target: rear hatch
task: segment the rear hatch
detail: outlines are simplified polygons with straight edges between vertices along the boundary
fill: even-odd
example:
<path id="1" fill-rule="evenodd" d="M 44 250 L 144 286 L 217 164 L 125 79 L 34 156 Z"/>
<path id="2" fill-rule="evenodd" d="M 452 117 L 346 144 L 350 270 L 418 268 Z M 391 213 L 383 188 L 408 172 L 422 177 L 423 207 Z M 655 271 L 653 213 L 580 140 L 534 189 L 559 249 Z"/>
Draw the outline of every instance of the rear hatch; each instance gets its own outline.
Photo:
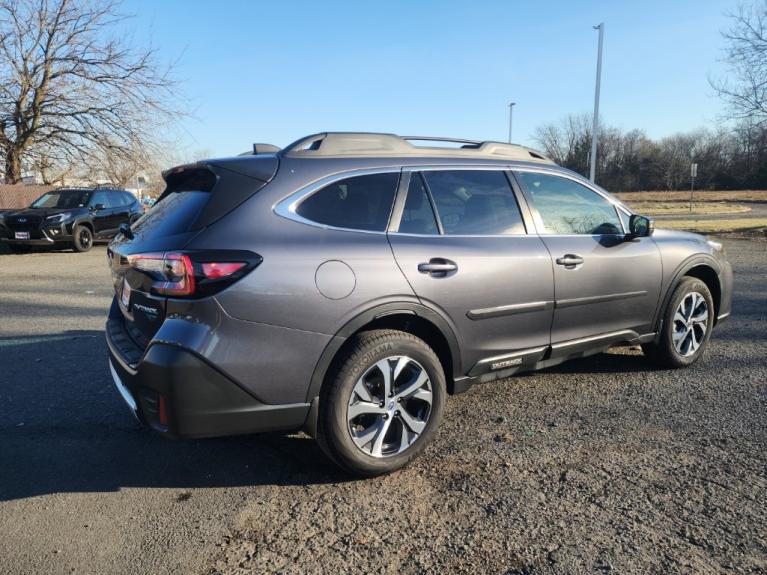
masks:
<path id="1" fill-rule="evenodd" d="M 217 250 L 189 252 L 183 250 L 195 236 L 241 204 L 268 183 L 277 172 L 278 158 L 274 154 L 203 162 L 178 167 L 165 172 L 166 189 L 155 204 L 125 233 L 118 234 L 107 250 L 116 296 L 116 305 L 121 314 L 110 314 L 110 331 L 120 328 L 137 347 L 144 349 L 162 324 L 166 314 L 168 298 L 193 298 L 206 297 L 228 281 L 236 280 L 261 262 L 255 254 Z"/>

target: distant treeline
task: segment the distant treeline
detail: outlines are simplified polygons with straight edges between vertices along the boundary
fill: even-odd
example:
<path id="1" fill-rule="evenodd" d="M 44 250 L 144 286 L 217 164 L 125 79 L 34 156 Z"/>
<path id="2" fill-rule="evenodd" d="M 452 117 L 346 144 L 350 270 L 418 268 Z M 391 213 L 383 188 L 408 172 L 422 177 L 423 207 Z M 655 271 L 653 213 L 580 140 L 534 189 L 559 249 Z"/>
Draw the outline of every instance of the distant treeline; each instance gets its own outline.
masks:
<path id="1" fill-rule="evenodd" d="M 730 129 L 721 128 L 714 131 L 703 129 L 655 140 L 649 138 L 640 130 L 622 131 L 615 127 L 601 126 L 599 131 L 596 178 L 598 184 L 611 191 L 673 190 L 686 189 L 690 187 L 690 163 L 698 163 L 698 173 L 695 184 L 696 189 L 767 189 L 767 122 L 760 125 L 745 121 Z M 542 150 L 559 164 L 588 176 L 591 141 L 591 115 L 570 115 L 560 122 L 541 126 L 536 130 L 535 138 Z"/>

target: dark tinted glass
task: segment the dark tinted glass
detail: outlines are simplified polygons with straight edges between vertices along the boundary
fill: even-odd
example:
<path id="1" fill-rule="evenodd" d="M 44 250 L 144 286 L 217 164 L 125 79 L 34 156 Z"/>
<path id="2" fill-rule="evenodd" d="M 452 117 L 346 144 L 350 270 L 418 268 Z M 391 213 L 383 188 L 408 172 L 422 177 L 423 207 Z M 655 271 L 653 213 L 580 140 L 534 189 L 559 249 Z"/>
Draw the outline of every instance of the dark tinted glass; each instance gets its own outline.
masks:
<path id="1" fill-rule="evenodd" d="M 46 193 L 31 204 L 32 208 L 58 208 L 69 209 L 87 206 L 92 193 L 90 190 L 60 190 Z"/>
<path id="2" fill-rule="evenodd" d="M 197 191 L 189 191 L 187 192 L 174 192 L 165 196 L 141 217 L 133 227 L 135 232 L 144 234 L 150 232 L 154 236 L 167 236 L 186 232 L 190 230 L 210 197 L 209 192 Z"/>
<path id="3" fill-rule="evenodd" d="M 131 206 L 134 202 L 135 199 L 133 195 L 128 192 L 119 192 L 119 197 L 121 205 L 126 206 Z"/>
<path id="4" fill-rule="evenodd" d="M 111 191 L 107 194 L 112 207 L 121 207 L 126 205 L 124 198 L 122 193 L 117 191 Z"/>
<path id="5" fill-rule="evenodd" d="M 521 214 L 512 190 L 504 173 L 496 170 L 453 170 L 449 171 L 429 171 L 423 173 L 433 198 L 445 235 L 493 235 L 522 234 L 526 233 Z"/>
<path id="6" fill-rule="evenodd" d="M 516 175 L 531 197 L 544 226 L 544 233 L 565 235 L 569 234 L 586 235 L 617 234 L 622 233 L 621 223 L 614 207 L 605 197 L 570 179 L 552 175 L 529 172 L 521 172 Z"/>
<path id="7" fill-rule="evenodd" d="M 399 228 L 399 232 L 405 233 L 424 234 L 439 234 L 438 228 L 433 209 L 428 196 L 427 192 L 420 174 L 412 174 Z"/>
<path id="8" fill-rule="evenodd" d="M 296 213 L 306 219 L 329 226 L 370 231 L 384 231 L 387 225 L 400 173 L 387 173 L 360 176 L 344 179 L 329 185 L 308 197 L 298 206 Z"/>
<path id="9" fill-rule="evenodd" d="M 91 206 L 95 206 L 101 204 L 107 209 L 113 207 L 115 205 L 109 193 L 103 190 L 95 191 L 91 201 Z"/>

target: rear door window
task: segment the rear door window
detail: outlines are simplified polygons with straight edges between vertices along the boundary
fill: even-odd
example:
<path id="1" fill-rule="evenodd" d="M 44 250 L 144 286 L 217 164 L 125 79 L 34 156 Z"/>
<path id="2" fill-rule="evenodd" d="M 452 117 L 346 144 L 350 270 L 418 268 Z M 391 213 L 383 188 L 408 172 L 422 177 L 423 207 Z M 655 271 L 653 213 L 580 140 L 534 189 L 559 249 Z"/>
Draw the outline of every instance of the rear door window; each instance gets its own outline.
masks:
<path id="1" fill-rule="evenodd" d="M 406 199 L 398 231 L 404 233 L 431 235 L 440 234 L 433 208 L 426 188 L 423 181 L 421 174 L 413 172 L 409 185 Z"/>
<path id="2" fill-rule="evenodd" d="M 422 173 L 444 231 L 445 235 L 513 235 L 526 233 L 522 216 L 513 191 L 505 173 L 499 170 L 446 170 L 444 171 L 426 171 Z"/>
<path id="3" fill-rule="evenodd" d="M 384 231 L 387 226 L 399 178 L 399 172 L 393 173 L 371 174 L 346 178 L 330 184 L 309 196 L 298 205 L 296 212 L 299 216 L 316 223 L 332 227 L 368 231 Z"/>
<path id="4" fill-rule="evenodd" d="M 115 208 L 120 208 L 125 205 L 123 201 L 120 193 L 115 191 L 107 191 L 107 195 L 110 207 Z"/>
<path id="5" fill-rule="evenodd" d="M 115 205 L 111 198 L 109 193 L 102 190 L 100 190 L 95 192 L 91 201 L 92 206 L 102 205 L 104 209 L 108 209 L 116 206 Z"/>

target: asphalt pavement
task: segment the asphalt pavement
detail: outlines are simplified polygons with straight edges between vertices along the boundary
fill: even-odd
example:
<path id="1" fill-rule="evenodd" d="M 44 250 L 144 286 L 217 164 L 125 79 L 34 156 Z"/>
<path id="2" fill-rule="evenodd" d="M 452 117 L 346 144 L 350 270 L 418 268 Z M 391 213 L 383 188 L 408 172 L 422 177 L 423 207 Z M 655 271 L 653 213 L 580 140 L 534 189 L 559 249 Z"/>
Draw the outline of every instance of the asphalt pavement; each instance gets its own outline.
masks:
<path id="1" fill-rule="evenodd" d="M 59 252 L 0 256 L 0 573 L 26 574 L 265 573 L 446 573 L 767 573 L 767 241 L 755 239 L 725 242 L 737 276 L 732 319 L 717 329 L 705 359 L 687 370 L 656 370 L 636 351 L 617 351 L 479 387 L 449 400 L 437 439 L 412 466 L 390 477 L 352 482 L 326 461 L 313 441 L 302 434 L 275 434 L 180 442 L 167 441 L 139 428 L 112 385 L 102 330 L 112 291 L 103 245 L 86 254 Z"/>

